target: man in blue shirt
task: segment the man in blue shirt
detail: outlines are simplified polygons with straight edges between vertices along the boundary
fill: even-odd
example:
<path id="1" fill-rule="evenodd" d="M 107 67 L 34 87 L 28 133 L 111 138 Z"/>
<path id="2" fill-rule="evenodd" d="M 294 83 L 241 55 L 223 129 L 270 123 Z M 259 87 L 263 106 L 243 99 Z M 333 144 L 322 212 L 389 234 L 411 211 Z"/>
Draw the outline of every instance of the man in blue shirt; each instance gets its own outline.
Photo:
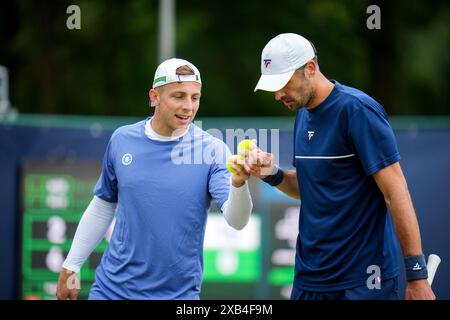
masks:
<path id="1" fill-rule="evenodd" d="M 294 132 L 294 171 L 284 171 L 273 165 L 273 155 L 256 149 L 245 166 L 246 170 L 287 194 L 302 201 L 301 205 L 295 262 L 295 273 L 291 299 L 396 299 L 398 295 L 398 270 L 395 246 L 394 226 L 404 254 L 407 279 L 406 299 L 435 299 L 434 295 L 427 281 L 426 263 L 422 251 L 419 227 L 404 177 L 399 162 L 400 158 L 394 135 L 383 107 L 373 99 L 361 91 L 327 79 L 320 71 L 315 50 L 312 44 L 300 35 L 289 33 L 279 35 L 268 42 L 263 50 L 261 60 L 261 77 L 255 89 L 274 92 L 275 98 L 296 113 Z"/>
<path id="2" fill-rule="evenodd" d="M 103 237 L 115 215 L 116 221 L 111 240 L 96 271 L 95 281 L 89 295 L 89 299 L 199 299 L 203 269 L 203 243 L 208 209 L 213 198 L 222 211 L 228 224 L 236 229 L 241 229 L 247 224 L 252 208 L 252 204 L 247 182 L 249 175 L 236 164 L 231 164 L 236 173 L 231 176 L 226 167 L 226 161 L 229 150 L 224 143 L 191 123 L 198 111 L 201 92 L 201 80 L 199 70 L 188 61 L 180 59 L 169 59 L 162 63 L 156 70 L 152 89 L 149 93 L 151 105 L 155 107 L 154 116 L 140 122 L 117 129 L 113 134 L 106 149 L 102 171 L 94 190 L 94 197 L 80 221 L 71 248 L 60 273 L 57 290 L 57 299 L 77 299 L 78 289 L 74 275 Z"/>

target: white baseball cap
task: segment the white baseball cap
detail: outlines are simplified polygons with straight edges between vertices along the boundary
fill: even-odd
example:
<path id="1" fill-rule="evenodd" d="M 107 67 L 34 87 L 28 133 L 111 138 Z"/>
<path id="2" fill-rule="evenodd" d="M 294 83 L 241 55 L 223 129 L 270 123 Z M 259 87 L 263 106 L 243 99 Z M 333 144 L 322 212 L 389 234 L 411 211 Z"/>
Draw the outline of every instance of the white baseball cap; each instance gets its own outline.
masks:
<path id="1" fill-rule="evenodd" d="M 305 38 L 297 34 L 291 33 L 285 33 L 278 35 L 269 41 L 262 51 L 261 60 L 261 76 L 254 91 L 261 90 L 274 92 L 283 88 L 289 81 L 296 70 L 304 65 L 310 60 L 314 58 L 316 54 L 312 44 Z"/>
<path id="2" fill-rule="evenodd" d="M 170 83 L 177 82 L 182 82 L 191 81 L 196 82 L 201 84 L 200 72 L 193 64 L 186 60 L 176 58 L 172 58 L 164 61 L 160 64 L 156 70 L 155 74 L 152 88 L 159 87 Z M 180 75 L 176 74 L 176 70 L 180 67 L 186 65 L 194 71 L 194 75 Z"/>

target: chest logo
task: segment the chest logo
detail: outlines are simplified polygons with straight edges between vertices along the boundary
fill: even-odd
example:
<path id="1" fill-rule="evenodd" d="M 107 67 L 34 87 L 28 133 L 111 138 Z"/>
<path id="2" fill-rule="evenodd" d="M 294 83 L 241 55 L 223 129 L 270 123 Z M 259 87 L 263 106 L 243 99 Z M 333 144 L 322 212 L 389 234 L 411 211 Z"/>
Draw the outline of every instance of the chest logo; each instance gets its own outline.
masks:
<path id="1" fill-rule="evenodd" d="M 315 132 L 313 131 L 308 131 L 308 140 L 311 140 Z"/>
<path id="2" fill-rule="evenodd" d="M 122 160 L 122 164 L 126 166 L 130 165 L 132 162 L 133 158 L 131 154 L 129 153 L 127 153 L 123 155 Z"/>

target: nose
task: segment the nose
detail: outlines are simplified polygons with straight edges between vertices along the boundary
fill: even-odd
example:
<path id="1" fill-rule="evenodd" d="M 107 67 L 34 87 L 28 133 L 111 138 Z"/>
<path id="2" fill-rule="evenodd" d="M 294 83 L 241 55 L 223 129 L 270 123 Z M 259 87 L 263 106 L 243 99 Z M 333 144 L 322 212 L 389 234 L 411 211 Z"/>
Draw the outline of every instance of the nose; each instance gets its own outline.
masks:
<path id="1" fill-rule="evenodd" d="M 281 98 L 285 96 L 285 95 L 282 91 L 279 91 L 275 92 L 275 100 L 279 101 Z"/>
<path id="2" fill-rule="evenodd" d="M 192 100 L 190 99 L 186 99 L 184 104 L 183 105 L 183 109 L 187 111 L 190 111 L 194 109 L 194 104 Z"/>

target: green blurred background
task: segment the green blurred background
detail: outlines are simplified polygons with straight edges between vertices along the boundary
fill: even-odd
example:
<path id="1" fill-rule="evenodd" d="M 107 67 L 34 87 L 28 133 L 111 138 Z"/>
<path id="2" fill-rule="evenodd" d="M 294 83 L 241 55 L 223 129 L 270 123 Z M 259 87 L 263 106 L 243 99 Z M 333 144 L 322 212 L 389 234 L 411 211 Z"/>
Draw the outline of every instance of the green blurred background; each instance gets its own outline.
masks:
<path id="1" fill-rule="evenodd" d="M 179 0 L 176 4 L 176 56 L 190 60 L 200 68 L 203 80 L 203 96 L 198 116 L 291 116 L 290 111 L 275 103 L 270 93 L 252 93 L 259 76 L 259 61 L 262 48 L 275 35 L 285 32 L 299 33 L 313 41 L 319 53 L 319 65 L 326 76 L 367 92 L 383 104 L 389 115 L 450 115 L 448 85 L 450 70 L 449 56 L 450 42 L 450 6 L 447 0 L 362 1 L 358 0 L 338 1 L 323 0 L 311 1 L 264 1 L 260 0 L 222 1 Z M 159 0 L 111 1 L 49 1 L 18 0 L 0 2 L 0 64 L 6 66 L 10 73 L 11 101 L 20 113 L 134 116 L 142 117 L 149 114 L 147 93 L 157 64 L 158 12 Z M 67 8 L 71 3 L 81 7 L 81 30 L 66 29 Z M 376 3 L 381 9 L 381 30 L 370 30 L 366 27 L 367 7 Z"/>

